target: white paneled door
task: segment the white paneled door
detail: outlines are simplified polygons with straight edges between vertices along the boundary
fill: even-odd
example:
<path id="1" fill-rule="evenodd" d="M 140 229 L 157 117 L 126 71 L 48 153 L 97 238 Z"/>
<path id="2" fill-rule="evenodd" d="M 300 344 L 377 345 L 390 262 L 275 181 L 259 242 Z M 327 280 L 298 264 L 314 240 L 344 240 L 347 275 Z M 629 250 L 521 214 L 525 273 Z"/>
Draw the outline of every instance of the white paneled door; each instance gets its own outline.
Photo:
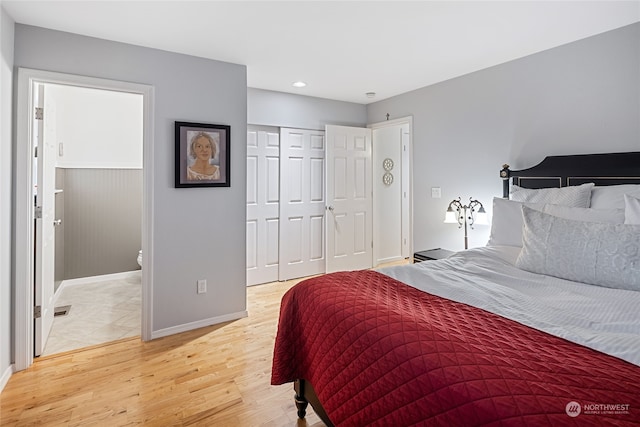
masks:
<path id="1" fill-rule="evenodd" d="M 279 128 L 249 127 L 247 135 L 247 228 L 246 232 L 247 246 L 247 271 L 246 275 L 247 285 L 252 285 L 270 282 L 279 280 L 279 171 L 280 167 L 279 138 Z"/>
<path id="2" fill-rule="evenodd" d="M 38 96 L 34 103 L 37 108 L 35 115 L 34 131 L 37 154 L 35 160 L 37 165 L 36 212 L 35 230 L 36 239 L 34 296 L 36 309 L 34 315 L 34 355 L 38 356 L 42 354 L 53 323 L 54 313 L 54 276 L 55 254 L 55 173 L 56 154 L 55 145 L 55 118 L 56 114 L 55 103 L 51 95 L 47 94 L 45 99 L 44 85 L 39 85 Z"/>
<path id="3" fill-rule="evenodd" d="M 325 249 L 324 245 L 325 223 L 325 194 L 324 190 L 325 148 L 324 132 L 318 131 L 282 128 L 281 133 L 280 223 L 280 280 L 285 280 L 318 274 L 325 272 Z"/>
<path id="4" fill-rule="evenodd" d="M 327 159 L 327 237 L 326 272 L 346 270 L 363 269 L 372 267 L 372 208 L 371 158 L 372 154 L 371 141 L 371 129 L 327 125 L 325 129 L 327 145 L 326 155 Z"/>
<path id="5" fill-rule="evenodd" d="M 383 123 L 372 129 L 372 139 L 374 218 L 373 236 L 374 244 L 374 266 L 387 262 L 401 260 L 410 256 L 410 208 L 409 201 L 410 187 L 409 170 L 410 126 L 408 122 L 388 124 Z"/>

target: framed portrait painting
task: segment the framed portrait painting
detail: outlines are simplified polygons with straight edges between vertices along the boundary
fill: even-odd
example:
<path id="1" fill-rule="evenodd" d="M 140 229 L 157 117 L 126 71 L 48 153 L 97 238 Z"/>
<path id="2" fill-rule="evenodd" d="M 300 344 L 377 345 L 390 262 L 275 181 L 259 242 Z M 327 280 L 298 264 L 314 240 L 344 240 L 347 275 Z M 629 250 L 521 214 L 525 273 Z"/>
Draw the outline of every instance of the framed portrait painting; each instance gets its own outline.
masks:
<path id="1" fill-rule="evenodd" d="M 230 126 L 223 125 L 183 122 L 175 121 L 175 187 L 230 187 Z"/>

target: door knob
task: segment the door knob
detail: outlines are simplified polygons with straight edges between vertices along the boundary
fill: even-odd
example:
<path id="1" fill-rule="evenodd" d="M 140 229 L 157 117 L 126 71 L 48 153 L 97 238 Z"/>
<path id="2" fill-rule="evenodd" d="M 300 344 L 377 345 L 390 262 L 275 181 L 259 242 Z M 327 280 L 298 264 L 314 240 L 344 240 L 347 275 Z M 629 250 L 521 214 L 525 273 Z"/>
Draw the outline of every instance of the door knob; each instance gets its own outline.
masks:
<path id="1" fill-rule="evenodd" d="M 334 211 L 334 207 L 332 206 L 328 206 L 328 207 L 327 209 L 332 212 Z"/>
<path id="2" fill-rule="evenodd" d="M 58 226 L 61 225 L 62 221 L 61 219 L 56 219 L 58 220 L 54 220 L 53 223 L 54 226 Z"/>

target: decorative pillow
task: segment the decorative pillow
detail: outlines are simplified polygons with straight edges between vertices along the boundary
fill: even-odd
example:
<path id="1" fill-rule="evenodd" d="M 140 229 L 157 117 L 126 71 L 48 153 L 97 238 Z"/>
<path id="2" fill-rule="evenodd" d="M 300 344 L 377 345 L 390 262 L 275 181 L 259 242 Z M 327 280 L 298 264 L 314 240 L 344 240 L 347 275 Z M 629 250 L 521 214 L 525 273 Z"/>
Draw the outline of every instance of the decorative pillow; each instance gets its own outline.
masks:
<path id="1" fill-rule="evenodd" d="M 577 186 L 573 186 L 558 188 L 526 189 L 513 184 L 511 188 L 511 195 L 510 199 L 514 201 L 536 203 L 545 203 L 576 207 L 588 208 L 590 205 L 591 191 L 594 186 L 593 182 Z"/>
<path id="2" fill-rule="evenodd" d="M 515 265 L 520 269 L 573 281 L 613 288 L 640 291 L 640 225 L 612 224 L 575 221 L 549 215 L 524 206 L 523 211 L 524 226 L 523 237 L 523 247 Z"/>
<path id="3" fill-rule="evenodd" d="M 617 224 L 621 224 L 625 222 L 625 209 L 603 209 L 581 208 L 562 206 L 563 205 L 546 204 L 542 211 L 545 213 L 562 218 L 582 221 Z"/>
<path id="4" fill-rule="evenodd" d="M 513 201 L 507 199 L 495 197 L 493 200 L 493 208 L 490 238 L 487 244 L 489 246 L 503 245 L 508 246 L 522 247 L 522 231 L 523 227 L 522 208 L 524 203 Z M 542 211 L 544 204 L 539 204 L 529 203 L 525 205 Z"/>
<path id="5" fill-rule="evenodd" d="M 633 197 L 629 195 L 625 194 L 624 196 L 625 204 L 625 224 L 640 224 L 640 199 Z"/>
<path id="6" fill-rule="evenodd" d="M 599 209 L 604 208 L 625 208 L 625 204 L 624 195 L 627 194 L 631 195 L 637 198 L 640 198 L 640 184 L 622 184 L 624 185 L 598 186 L 593 187 L 591 195 L 591 202 L 590 207 Z"/>

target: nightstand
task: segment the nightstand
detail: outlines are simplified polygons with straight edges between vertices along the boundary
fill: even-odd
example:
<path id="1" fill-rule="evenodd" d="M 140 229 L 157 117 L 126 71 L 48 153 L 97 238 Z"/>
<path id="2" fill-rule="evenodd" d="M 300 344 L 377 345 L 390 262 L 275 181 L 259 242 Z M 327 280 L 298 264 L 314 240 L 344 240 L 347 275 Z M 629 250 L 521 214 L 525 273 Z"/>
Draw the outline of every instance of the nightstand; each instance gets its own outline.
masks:
<path id="1" fill-rule="evenodd" d="M 444 249 L 439 248 L 435 248 L 414 253 L 413 258 L 415 263 L 424 261 L 437 260 L 445 258 L 449 256 L 455 252 Z"/>

